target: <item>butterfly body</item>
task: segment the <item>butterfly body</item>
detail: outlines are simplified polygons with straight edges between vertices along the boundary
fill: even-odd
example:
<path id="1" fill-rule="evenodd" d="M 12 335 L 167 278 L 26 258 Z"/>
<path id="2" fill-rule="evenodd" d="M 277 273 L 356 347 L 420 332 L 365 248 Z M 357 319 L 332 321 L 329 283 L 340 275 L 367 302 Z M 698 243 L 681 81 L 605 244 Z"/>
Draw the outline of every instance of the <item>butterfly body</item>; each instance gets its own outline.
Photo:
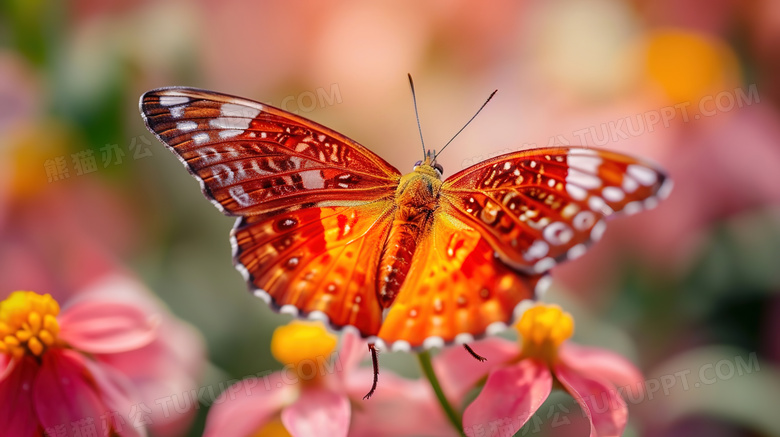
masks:
<path id="1" fill-rule="evenodd" d="M 656 166 L 619 153 L 579 147 L 544 148 L 510 153 L 483 162 L 442 180 L 442 170 L 431 152 L 406 176 L 371 151 L 331 129 L 285 111 L 247 99 L 198 89 L 174 87 L 150 91 L 141 97 L 140 110 L 148 127 L 179 159 L 200 184 L 204 194 L 225 214 L 238 217 L 231 234 L 234 264 L 246 280 L 252 292 L 280 312 L 326 321 L 335 329 L 350 327 L 374 342 L 400 350 L 471 342 L 477 337 L 500 330 L 513 321 L 526 300 L 534 299 L 547 281 L 545 275 L 557 262 L 578 257 L 603 234 L 605 219 L 619 212 L 632 213 L 655 206 L 672 189 L 669 179 Z"/>
<path id="2" fill-rule="evenodd" d="M 430 229 L 432 216 L 438 207 L 438 197 L 442 182 L 440 175 L 428 161 L 415 167 L 414 171 L 402 177 L 399 182 L 394 201 L 395 205 L 394 218 L 387 241 L 383 243 L 382 256 L 379 265 L 377 289 L 379 301 L 382 308 L 388 308 L 392 305 L 406 278 L 416 249 L 419 241 Z"/>

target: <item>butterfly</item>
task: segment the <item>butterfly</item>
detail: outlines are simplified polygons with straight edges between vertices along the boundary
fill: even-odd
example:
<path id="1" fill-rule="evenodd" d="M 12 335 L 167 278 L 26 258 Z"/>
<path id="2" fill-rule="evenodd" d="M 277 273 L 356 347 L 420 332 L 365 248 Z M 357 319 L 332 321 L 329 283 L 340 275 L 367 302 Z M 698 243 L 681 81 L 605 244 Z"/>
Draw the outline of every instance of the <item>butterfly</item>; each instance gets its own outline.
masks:
<path id="1" fill-rule="evenodd" d="M 370 342 L 376 367 L 375 344 L 395 351 L 470 343 L 476 338 L 502 330 L 517 317 L 527 301 L 538 296 L 550 281 L 547 272 L 560 261 L 580 257 L 605 231 L 605 220 L 617 213 L 632 213 L 653 207 L 671 191 L 671 181 L 657 166 L 619 153 L 582 147 L 552 147 L 514 152 L 486 160 L 442 180 L 443 170 L 431 150 L 405 175 L 365 147 L 335 131 L 297 115 L 251 100 L 199 89 L 176 87 L 151 90 L 140 98 L 140 111 L 149 130 L 173 152 L 200 184 L 203 193 L 223 214 L 238 217 L 230 236 L 234 263 L 255 294 L 281 313 L 328 322 L 333 329 L 353 329 Z"/>

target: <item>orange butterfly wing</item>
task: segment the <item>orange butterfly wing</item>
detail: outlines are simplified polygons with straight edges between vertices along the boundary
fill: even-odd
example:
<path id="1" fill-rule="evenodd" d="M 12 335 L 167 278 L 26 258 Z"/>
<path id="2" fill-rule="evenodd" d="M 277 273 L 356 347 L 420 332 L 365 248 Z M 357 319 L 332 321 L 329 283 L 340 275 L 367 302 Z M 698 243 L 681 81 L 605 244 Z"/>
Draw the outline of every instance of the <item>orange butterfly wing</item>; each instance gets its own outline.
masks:
<path id="1" fill-rule="evenodd" d="M 490 243 L 501 260 L 519 270 L 531 273 L 544 273 L 560 261 L 575 258 L 583 254 L 589 245 L 599 239 L 605 230 L 605 220 L 620 212 L 630 214 L 653 207 L 671 191 L 671 180 L 656 166 L 619 153 L 582 147 L 562 147 L 520 151 L 493 158 L 464 170 L 448 178 L 442 186 L 442 204 L 450 204 L 450 209 L 459 219 L 478 230 Z"/>
<path id="2" fill-rule="evenodd" d="M 312 318 L 327 319 L 334 327 L 354 326 L 365 336 L 376 334 L 382 321 L 381 309 L 376 297 L 375 288 L 379 251 L 376 241 L 384 241 L 392 221 L 392 200 L 401 174 L 397 170 L 366 148 L 338 133 L 316 123 L 267 105 L 233 96 L 189 88 L 167 88 L 148 92 L 141 97 L 141 112 L 150 130 L 173 152 L 200 183 L 203 193 L 225 214 L 240 216 L 231 234 L 235 264 L 254 292 L 278 310 Z"/>
<path id="3" fill-rule="evenodd" d="M 255 290 L 255 294 L 281 312 L 330 322 L 334 327 L 353 326 L 364 336 L 375 335 L 379 330 L 382 320 L 382 312 L 376 296 L 375 288 L 380 252 L 376 242 L 385 240 L 392 223 L 392 203 L 386 200 L 352 207 L 332 206 L 287 212 L 269 217 L 255 215 L 241 218 L 231 233 L 235 264 Z"/>
<path id="4" fill-rule="evenodd" d="M 502 330 L 513 317 L 515 310 L 521 310 L 519 304 L 525 300 L 534 298 L 537 284 L 543 287 L 544 278 L 539 275 L 530 276 L 517 272 L 496 258 L 494 249 L 478 230 L 459 220 L 451 209 L 445 206 L 435 211 L 430 228 L 422 237 L 411 263 L 410 271 L 379 332 L 379 337 L 397 351 L 421 346 L 428 348 L 454 342 L 467 343 L 484 334 Z"/>
<path id="5" fill-rule="evenodd" d="M 429 346 L 452 342 L 465 343 L 478 336 L 502 329 L 522 312 L 524 300 L 534 298 L 550 281 L 544 274 L 559 261 L 581 255 L 604 232 L 605 220 L 618 212 L 632 213 L 653 206 L 671 190 L 671 181 L 655 166 L 618 153 L 584 148 L 572 147 L 527 150 L 503 155 L 468 168 L 445 180 L 440 191 L 439 207 L 413 258 L 408 276 L 382 326 L 379 337 L 399 350 L 422 345 Z"/>
<path id="6" fill-rule="evenodd" d="M 343 202 L 370 201 L 393 196 L 401 174 L 392 166 L 369 150 L 339 133 L 306 119 L 276 108 L 246 99 L 203 90 L 176 87 L 150 91 L 141 96 L 140 109 L 148 128 L 172 151 L 199 182 L 205 195 L 226 215 L 246 215 L 277 212 L 323 202 Z"/>

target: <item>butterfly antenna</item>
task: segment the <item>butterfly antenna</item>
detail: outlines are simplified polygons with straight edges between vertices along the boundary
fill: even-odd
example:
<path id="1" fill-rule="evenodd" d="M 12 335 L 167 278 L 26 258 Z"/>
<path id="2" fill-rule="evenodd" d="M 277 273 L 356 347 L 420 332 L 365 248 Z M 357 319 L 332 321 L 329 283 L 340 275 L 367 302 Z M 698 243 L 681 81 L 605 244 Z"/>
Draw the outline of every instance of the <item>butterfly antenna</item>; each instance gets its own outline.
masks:
<path id="1" fill-rule="evenodd" d="M 493 97 L 496 94 L 497 90 L 494 90 L 487 99 L 471 118 L 445 145 L 434 157 L 434 159 L 439 156 L 444 149 L 468 126 L 476 117 Z"/>
<path id="2" fill-rule="evenodd" d="M 418 126 L 418 130 L 420 134 L 421 142 L 423 150 L 423 160 L 426 156 L 426 150 L 424 144 L 423 133 L 422 135 L 420 120 L 417 106 L 416 97 L 414 86 L 411 74 L 408 72 L 408 77 L 411 89 L 413 100 L 416 118 Z"/>

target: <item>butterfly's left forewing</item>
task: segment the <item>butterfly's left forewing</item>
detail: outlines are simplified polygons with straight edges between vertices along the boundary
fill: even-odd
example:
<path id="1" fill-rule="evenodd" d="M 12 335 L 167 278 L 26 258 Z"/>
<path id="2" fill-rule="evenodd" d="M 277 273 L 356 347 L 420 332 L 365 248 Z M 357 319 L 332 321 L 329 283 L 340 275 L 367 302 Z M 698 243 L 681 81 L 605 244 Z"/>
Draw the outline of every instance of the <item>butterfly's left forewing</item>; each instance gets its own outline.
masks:
<path id="1" fill-rule="evenodd" d="M 178 87 L 150 91 L 142 96 L 140 108 L 148 127 L 179 159 L 200 183 L 203 192 L 224 214 L 239 216 L 231 235 L 236 268 L 242 273 L 253 291 L 276 309 L 305 317 L 325 319 L 335 328 L 352 325 L 364 336 L 375 335 L 383 319 L 375 291 L 379 249 L 375 242 L 384 240 L 392 223 L 392 200 L 401 174 L 385 161 L 361 145 L 338 133 L 311 121 L 279 109 L 253 101 L 209 91 Z"/>
<path id="2" fill-rule="evenodd" d="M 334 131 L 311 121 L 279 109 L 246 99 L 203 90 L 176 87 L 155 90 L 145 93 L 141 98 L 140 109 L 148 127 L 182 162 L 201 183 L 202 191 L 220 210 L 229 215 L 243 215 L 278 212 L 306 204 L 329 202 L 367 202 L 393 195 L 401 174 L 385 161 L 361 145 Z"/>

